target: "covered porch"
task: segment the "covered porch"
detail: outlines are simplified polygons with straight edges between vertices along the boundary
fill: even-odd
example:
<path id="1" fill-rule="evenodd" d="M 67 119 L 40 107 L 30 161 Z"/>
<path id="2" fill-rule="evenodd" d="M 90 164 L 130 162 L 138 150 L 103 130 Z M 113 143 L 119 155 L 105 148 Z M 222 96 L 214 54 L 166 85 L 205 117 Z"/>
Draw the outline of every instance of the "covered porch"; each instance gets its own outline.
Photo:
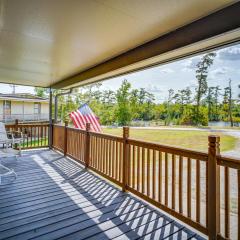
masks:
<path id="1" fill-rule="evenodd" d="M 219 149 L 220 140 L 218 136 L 209 136 L 208 142 L 209 146 L 208 152 L 196 151 L 133 139 L 129 133 L 129 128 L 124 127 L 122 137 L 91 132 L 88 126 L 83 130 L 57 124 L 57 119 L 53 117 L 54 101 L 53 90 L 70 90 L 77 87 L 148 68 L 239 42 L 240 38 L 240 3 L 236 1 L 201 0 L 163 1 L 117 1 L 6 1 L 2 0 L 0 5 L 1 14 L 0 18 L 2 38 L 0 45 L 0 81 L 4 83 L 43 87 L 49 88 L 49 122 L 38 124 L 10 124 L 7 128 L 21 131 L 26 135 L 22 148 L 36 150 L 26 151 L 17 161 L 5 160 L 7 165 L 15 170 L 18 176 L 17 181 L 7 188 L 0 190 L 0 239 L 166 239 L 230 239 L 240 239 L 240 159 L 222 156 Z M 55 103 L 55 117 L 58 111 Z"/>

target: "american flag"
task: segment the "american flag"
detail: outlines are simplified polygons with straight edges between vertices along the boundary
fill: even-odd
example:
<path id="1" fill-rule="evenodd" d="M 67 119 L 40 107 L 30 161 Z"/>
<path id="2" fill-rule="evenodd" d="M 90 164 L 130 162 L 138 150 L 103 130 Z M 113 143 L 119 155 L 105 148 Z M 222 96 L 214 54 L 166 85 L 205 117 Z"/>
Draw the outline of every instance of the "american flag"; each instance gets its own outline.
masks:
<path id="1" fill-rule="evenodd" d="M 101 126 L 100 126 L 98 118 L 93 112 L 86 102 L 85 104 L 82 105 L 78 110 L 71 112 L 70 117 L 75 127 L 78 128 L 82 129 L 86 129 L 86 123 L 91 123 L 91 130 L 97 132 L 102 132 Z"/>

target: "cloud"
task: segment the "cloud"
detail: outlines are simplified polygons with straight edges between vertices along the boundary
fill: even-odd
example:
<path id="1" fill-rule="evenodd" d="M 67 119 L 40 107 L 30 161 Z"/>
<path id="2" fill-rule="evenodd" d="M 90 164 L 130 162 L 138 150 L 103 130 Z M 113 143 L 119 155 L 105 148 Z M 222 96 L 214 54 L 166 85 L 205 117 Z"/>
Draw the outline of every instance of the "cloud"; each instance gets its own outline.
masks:
<path id="1" fill-rule="evenodd" d="M 167 73 L 165 74 L 169 73 L 173 73 L 174 71 L 170 68 L 164 68 L 159 70 L 163 73 Z"/>
<path id="2" fill-rule="evenodd" d="M 196 67 L 198 63 L 200 60 L 200 56 L 198 56 L 196 57 L 191 58 L 184 60 L 181 64 L 182 66 L 181 71 L 184 72 L 191 72 L 196 69 Z"/>
<path id="3" fill-rule="evenodd" d="M 151 84 L 150 84 L 146 87 L 145 88 L 146 90 L 152 93 L 161 93 L 165 91 L 166 90 L 166 86 L 159 86 Z"/>
<path id="4" fill-rule="evenodd" d="M 219 51 L 218 56 L 218 58 L 222 60 L 235 61 L 239 61 L 240 59 L 240 47 L 230 47 Z"/>
<path id="5" fill-rule="evenodd" d="M 229 68 L 223 67 L 219 67 L 211 71 L 210 72 L 211 75 L 225 75 L 227 73 L 228 69 Z"/>

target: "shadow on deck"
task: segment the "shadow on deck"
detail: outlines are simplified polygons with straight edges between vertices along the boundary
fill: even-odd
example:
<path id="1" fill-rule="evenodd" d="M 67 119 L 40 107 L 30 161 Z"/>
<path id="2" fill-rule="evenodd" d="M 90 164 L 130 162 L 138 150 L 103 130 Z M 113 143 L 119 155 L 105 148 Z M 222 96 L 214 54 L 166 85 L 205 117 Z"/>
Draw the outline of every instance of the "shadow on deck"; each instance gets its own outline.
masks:
<path id="1" fill-rule="evenodd" d="M 4 189 L 0 189 L 0 239 L 91 239 L 204 239 L 174 220 L 127 193 L 123 193 L 117 188 L 90 172 L 85 170 L 75 162 L 65 158 L 61 155 L 54 151 L 48 150 L 36 150 L 38 151 L 24 152 L 24 156 L 16 160 L 4 160 L 6 166 L 15 169 L 18 177 L 16 182 Z"/>

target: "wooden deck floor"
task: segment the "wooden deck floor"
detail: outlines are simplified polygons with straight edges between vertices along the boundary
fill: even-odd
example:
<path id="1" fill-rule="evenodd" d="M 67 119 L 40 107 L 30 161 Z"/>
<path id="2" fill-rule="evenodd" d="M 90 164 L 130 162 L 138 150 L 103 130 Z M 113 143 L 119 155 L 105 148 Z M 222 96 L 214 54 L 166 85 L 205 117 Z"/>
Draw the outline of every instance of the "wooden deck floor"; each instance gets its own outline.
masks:
<path id="1" fill-rule="evenodd" d="M 15 169 L 18 175 L 17 181 L 13 184 L 4 189 L 0 189 L 0 239 L 48 239 L 116 239 L 204 239 L 172 219 L 164 215 L 164 213 L 153 208 L 129 194 L 123 193 L 107 182 L 88 171 L 86 171 L 73 161 L 65 158 L 56 152 L 49 150 L 37 150 L 39 151 L 25 152 L 23 157 L 17 160 L 5 161 L 7 166 Z"/>

